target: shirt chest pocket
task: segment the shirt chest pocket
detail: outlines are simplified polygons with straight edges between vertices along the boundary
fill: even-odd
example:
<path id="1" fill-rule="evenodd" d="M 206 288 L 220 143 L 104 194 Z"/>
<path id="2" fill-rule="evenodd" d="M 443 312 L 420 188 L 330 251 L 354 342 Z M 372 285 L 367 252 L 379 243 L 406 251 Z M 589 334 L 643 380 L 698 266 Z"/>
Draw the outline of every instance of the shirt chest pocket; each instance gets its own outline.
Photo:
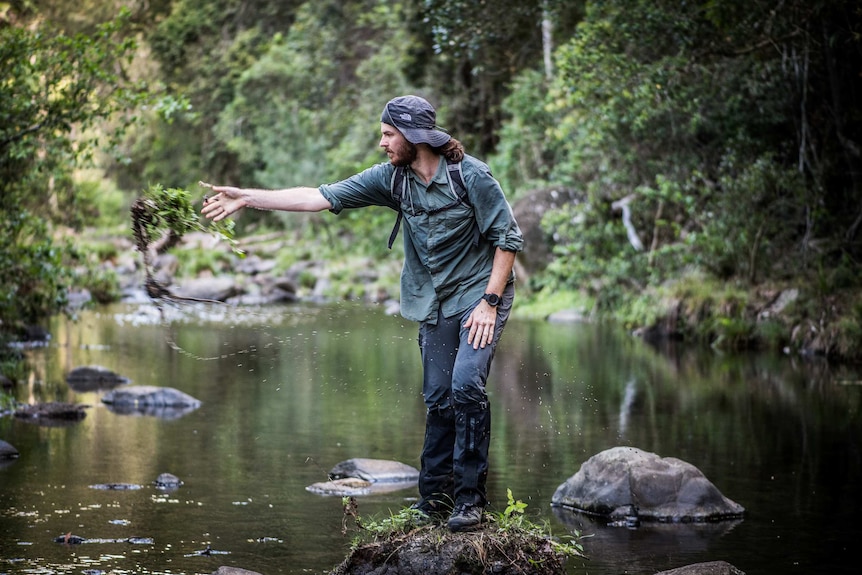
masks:
<path id="1" fill-rule="evenodd" d="M 472 206 L 466 201 L 450 193 L 423 197 L 423 205 L 409 201 L 413 198 L 405 198 L 402 202 L 401 207 L 404 214 L 416 234 L 437 247 L 469 241 L 475 245 L 478 240 L 478 227 Z"/>

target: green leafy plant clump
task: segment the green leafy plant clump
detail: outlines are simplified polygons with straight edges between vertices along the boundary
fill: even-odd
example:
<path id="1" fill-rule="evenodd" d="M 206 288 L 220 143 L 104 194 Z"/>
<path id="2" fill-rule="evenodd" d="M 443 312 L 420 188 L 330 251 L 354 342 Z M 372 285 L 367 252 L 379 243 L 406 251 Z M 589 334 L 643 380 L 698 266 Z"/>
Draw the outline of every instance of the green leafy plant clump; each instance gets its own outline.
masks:
<path id="1" fill-rule="evenodd" d="M 131 208 L 136 246 L 144 254 L 153 246 L 159 253 L 163 253 L 177 244 L 185 234 L 194 231 L 202 231 L 214 233 L 222 239 L 230 242 L 236 254 L 243 255 L 234 238 L 234 223 L 231 219 L 218 222 L 211 222 L 208 226 L 203 224 L 191 200 L 191 194 L 183 188 L 165 188 L 160 184 L 153 184 L 146 189 L 142 197 L 135 201 Z"/>
<path id="2" fill-rule="evenodd" d="M 141 196 L 131 206 L 132 229 L 137 250 L 142 254 L 146 275 L 146 287 L 148 295 L 154 299 L 186 299 L 175 296 L 155 279 L 153 275 L 152 255 L 164 253 L 178 244 L 186 233 L 197 231 L 213 233 L 223 240 L 229 241 L 234 252 L 241 258 L 245 255 L 234 238 L 234 221 L 224 220 L 206 225 L 202 222 L 194 206 L 189 192 L 180 188 L 166 188 L 159 184 L 153 184 L 148 187 Z"/>

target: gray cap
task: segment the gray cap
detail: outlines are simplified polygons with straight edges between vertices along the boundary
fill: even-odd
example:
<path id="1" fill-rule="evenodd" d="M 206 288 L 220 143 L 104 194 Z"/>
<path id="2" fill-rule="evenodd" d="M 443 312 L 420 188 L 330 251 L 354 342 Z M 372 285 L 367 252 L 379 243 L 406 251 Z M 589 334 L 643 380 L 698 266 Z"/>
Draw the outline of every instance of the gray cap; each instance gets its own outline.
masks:
<path id="1" fill-rule="evenodd" d="M 420 97 L 412 95 L 408 95 L 391 99 L 386 105 L 381 116 L 381 122 L 391 125 L 398 129 L 408 141 L 414 144 L 424 143 L 436 148 L 447 143 L 452 138 L 436 124 L 436 114 L 435 110 L 428 101 Z"/>

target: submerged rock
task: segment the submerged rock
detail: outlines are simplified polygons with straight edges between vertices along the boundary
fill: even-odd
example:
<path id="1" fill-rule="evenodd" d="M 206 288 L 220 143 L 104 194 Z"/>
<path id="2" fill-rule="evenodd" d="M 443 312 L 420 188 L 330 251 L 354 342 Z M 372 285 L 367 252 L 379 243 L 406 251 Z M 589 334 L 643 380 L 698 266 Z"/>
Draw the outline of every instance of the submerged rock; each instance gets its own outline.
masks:
<path id="1" fill-rule="evenodd" d="M 745 508 L 725 497 L 694 465 L 672 457 L 663 458 L 633 447 L 616 447 L 602 452 L 587 460 L 576 474 L 558 487 L 552 499 L 552 505 L 590 514 L 602 516 L 626 526 L 634 526 L 641 520 L 665 522 L 697 522 L 741 518 Z"/>
<path id="2" fill-rule="evenodd" d="M 329 473 L 330 481 L 317 483 L 305 487 L 307 491 L 323 495 L 354 496 L 395 491 L 415 486 L 418 481 L 418 470 L 412 466 L 396 461 L 378 459 L 354 458 L 339 463 L 331 469 Z"/>
<path id="3" fill-rule="evenodd" d="M 119 375 L 112 371 L 104 367 L 96 365 L 77 367 L 70 371 L 66 378 L 66 381 L 70 388 L 78 392 L 87 392 L 111 389 L 120 385 L 124 385 L 130 382 L 129 378 Z"/>
<path id="4" fill-rule="evenodd" d="M 143 486 L 138 484 L 122 483 L 105 483 L 103 484 L 95 484 L 88 486 L 92 489 L 101 490 L 114 490 L 118 491 L 133 490 L 138 490 L 143 488 Z"/>
<path id="5" fill-rule="evenodd" d="M 73 544 L 75 545 L 84 543 L 88 539 L 75 535 L 70 534 L 72 533 L 68 533 L 57 537 L 52 540 L 57 543 L 68 544 Z"/>
<path id="6" fill-rule="evenodd" d="M 172 388 L 140 385 L 121 388 L 110 391 L 102 398 L 102 402 L 108 405 L 112 411 L 122 414 L 132 414 L 149 415 L 169 419 L 174 419 L 182 416 L 196 409 L 201 405 L 200 401 L 185 393 Z"/>
<path id="7" fill-rule="evenodd" d="M 136 545 L 152 545 L 155 539 L 148 537 L 108 538 L 86 538 L 69 533 L 56 537 L 53 541 L 58 543 L 71 545 L 101 543 L 126 543 Z"/>
<path id="8" fill-rule="evenodd" d="M 181 486 L 183 483 L 178 477 L 172 474 L 168 473 L 161 473 L 156 479 L 153 483 L 159 489 L 175 489 Z"/>
<path id="9" fill-rule="evenodd" d="M 315 483 L 306 487 L 307 491 L 321 495 L 342 496 L 353 496 L 366 495 L 371 493 L 372 483 L 358 478 L 343 478 L 328 481 Z"/>
<path id="10" fill-rule="evenodd" d="M 397 461 L 365 458 L 353 458 L 339 463 L 330 470 L 329 475 L 330 479 L 357 478 L 373 483 L 389 483 L 412 482 L 418 481 L 419 471 L 411 466 Z"/>
<path id="11" fill-rule="evenodd" d="M 66 424 L 79 421 L 87 415 L 84 410 L 91 406 L 80 404 L 74 404 L 59 402 L 48 402 L 46 403 L 32 404 L 19 406 L 14 413 L 15 416 L 22 419 L 35 421 L 41 424 L 50 425 Z"/>
<path id="12" fill-rule="evenodd" d="M 656 575 L 746 575 L 740 570 L 731 564 L 724 561 L 714 561 L 712 562 L 698 563 L 657 573 Z"/>
<path id="13" fill-rule="evenodd" d="M 221 566 L 215 571 L 210 575 L 262 575 L 257 572 L 235 567 L 227 566 Z"/>

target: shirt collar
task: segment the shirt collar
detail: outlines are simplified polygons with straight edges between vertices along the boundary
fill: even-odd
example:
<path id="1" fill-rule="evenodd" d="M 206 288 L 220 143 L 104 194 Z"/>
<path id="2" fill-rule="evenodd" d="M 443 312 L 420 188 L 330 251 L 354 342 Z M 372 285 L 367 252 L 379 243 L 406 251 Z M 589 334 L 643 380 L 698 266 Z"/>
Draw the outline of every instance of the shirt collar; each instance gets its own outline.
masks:
<path id="1" fill-rule="evenodd" d="M 429 185 L 436 183 L 446 186 L 449 185 L 447 174 L 447 163 L 445 158 L 441 156 L 439 161 L 437 170 Z M 418 181 L 418 176 L 409 166 L 406 171 L 408 173 L 410 178 Z"/>

